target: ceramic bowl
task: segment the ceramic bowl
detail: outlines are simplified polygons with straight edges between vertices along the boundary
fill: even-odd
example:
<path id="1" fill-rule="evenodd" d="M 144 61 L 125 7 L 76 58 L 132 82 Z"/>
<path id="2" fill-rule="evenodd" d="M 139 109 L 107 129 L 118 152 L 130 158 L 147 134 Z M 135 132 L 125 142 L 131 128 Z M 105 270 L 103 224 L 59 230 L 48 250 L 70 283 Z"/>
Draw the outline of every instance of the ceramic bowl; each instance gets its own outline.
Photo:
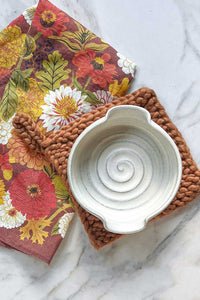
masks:
<path id="1" fill-rule="evenodd" d="M 68 162 L 68 177 L 71 190 L 78 203 L 85 209 L 102 220 L 105 228 L 109 231 L 122 234 L 128 234 L 142 230 L 150 219 L 157 215 L 168 206 L 173 199 L 178 189 L 182 175 L 182 161 L 177 146 L 166 132 L 152 120 L 149 112 L 141 107 L 125 105 L 110 108 L 105 117 L 104 117 L 87 127 L 77 139 L 72 148 Z"/>

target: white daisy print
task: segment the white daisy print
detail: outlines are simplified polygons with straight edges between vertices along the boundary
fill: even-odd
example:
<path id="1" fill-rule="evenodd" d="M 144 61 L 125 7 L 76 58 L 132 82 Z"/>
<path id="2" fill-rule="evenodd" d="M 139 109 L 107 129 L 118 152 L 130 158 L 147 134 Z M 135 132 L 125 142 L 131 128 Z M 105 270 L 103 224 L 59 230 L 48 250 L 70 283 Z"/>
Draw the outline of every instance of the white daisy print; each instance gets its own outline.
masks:
<path id="1" fill-rule="evenodd" d="M 68 229 L 70 223 L 74 215 L 74 213 L 67 213 L 65 214 L 60 218 L 59 223 L 59 232 L 61 235 L 63 239 Z"/>
<path id="2" fill-rule="evenodd" d="M 0 119 L 0 144 L 6 145 L 7 144 L 9 139 L 11 136 L 11 130 L 14 128 L 12 124 L 12 119 L 13 121 L 14 116 L 10 118 L 7 122 L 3 120 Z"/>
<path id="3" fill-rule="evenodd" d="M 102 102 L 102 105 L 106 105 L 108 103 L 112 102 L 114 98 L 113 97 L 109 91 L 99 90 L 98 90 L 95 92 L 94 93 L 96 96 L 98 100 Z M 97 105 L 100 106 L 101 106 L 101 104 Z"/>
<path id="4" fill-rule="evenodd" d="M 126 57 L 123 55 L 119 53 L 117 53 L 117 55 L 119 58 L 118 62 L 118 66 L 122 68 L 122 70 L 125 74 L 129 74 L 129 73 L 134 77 L 135 70 L 136 68 L 136 64 L 131 61 Z"/>
<path id="5" fill-rule="evenodd" d="M 98 100 L 102 102 L 102 104 L 92 105 L 91 104 L 91 109 L 93 110 L 100 106 L 105 105 L 108 103 L 112 102 L 114 98 L 110 92 L 108 91 L 100 90 L 96 90 L 98 91 L 92 93 L 96 96 Z"/>
<path id="6" fill-rule="evenodd" d="M 24 17 L 28 24 L 31 25 L 32 23 L 32 22 L 34 15 L 37 5 L 33 5 L 35 6 L 32 6 L 24 11 L 23 14 Z"/>
<path id="7" fill-rule="evenodd" d="M 3 227 L 9 229 L 15 228 L 20 226 L 24 223 L 26 219 L 26 215 L 22 215 L 22 213 L 18 211 L 12 206 L 11 201 L 10 194 L 7 190 L 7 192 L 5 196 L 3 196 L 3 205 L 0 205 L 0 227 Z"/>
<path id="8" fill-rule="evenodd" d="M 48 132 L 52 130 L 55 132 L 65 125 L 79 117 L 84 113 L 88 113 L 91 109 L 91 105 L 83 100 L 88 96 L 83 96 L 80 91 L 79 91 L 70 87 L 66 87 L 62 86 L 58 89 L 54 91 L 56 92 L 50 91 L 44 98 L 46 105 L 42 105 L 43 112 L 40 118 L 43 120 L 44 127 L 46 127 Z"/>

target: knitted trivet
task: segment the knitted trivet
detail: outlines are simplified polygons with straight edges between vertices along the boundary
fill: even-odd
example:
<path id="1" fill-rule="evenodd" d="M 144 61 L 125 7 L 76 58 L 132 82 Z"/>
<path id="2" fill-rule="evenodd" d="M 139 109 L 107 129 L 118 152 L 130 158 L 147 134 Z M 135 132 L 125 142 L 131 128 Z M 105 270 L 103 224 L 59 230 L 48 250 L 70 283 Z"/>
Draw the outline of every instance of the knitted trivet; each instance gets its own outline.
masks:
<path id="1" fill-rule="evenodd" d="M 102 222 L 99 219 L 83 209 L 76 201 L 71 193 L 68 183 L 67 176 L 67 163 L 71 148 L 76 139 L 84 129 L 95 121 L 104 116 L 111 107 L 121 105 L 135 105 L 143 107 L 150 112 L 152 120 L 162 127 L 171 137 L 177 145 L 181 155 L 183 170 L 181 184 L 177 193 L 171 204 L 158 216 L 156 218 L 165 216 L 177 209 L 186 205 L 197 197 L 200 193 L 200 173 L 181 134 L 169 118 L 165 111 L 164 107 L 160 104 L 153 90 L 146 88 L 142 88 L 131 94 L 118 99 L 104 106 L 102 106 L 86 114 L 65 126 L 60 130 L 55 133 L 50 134 L 48 137 L 43 136 L 41 132 L 33 121 L 27 116 L 23 114 L 17 114 L 12 123 L 26 144 L 37 151 L 41 151 L 50 161 L 54 166 L 61 177 L 66 184 L 70 192 L 73 202 L 77 209 L 79 215 L 91 242 L 95 249 L 98 249 L 106 245 L 111 243 L 123 235 L 111 233 L 104 229 Z"/>

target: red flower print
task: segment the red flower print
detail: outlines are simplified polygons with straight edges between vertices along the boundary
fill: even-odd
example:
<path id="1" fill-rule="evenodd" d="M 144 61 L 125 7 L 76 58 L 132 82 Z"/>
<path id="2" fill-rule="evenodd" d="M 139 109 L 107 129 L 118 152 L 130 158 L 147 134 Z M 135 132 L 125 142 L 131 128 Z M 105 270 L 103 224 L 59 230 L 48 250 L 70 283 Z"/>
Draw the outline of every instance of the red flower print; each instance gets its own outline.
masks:
<path id="1" fill-rule="evenodd" d="M 56 207 L 56 203 L 57 201 L 55 193 L 55 188 L 50 178 L 46 174 L 41 171 L 40 172 L 36 172 L 32 170 L 26 170 L 18 175 L 13 181 L 9 189 L 10 194 L 12 201 L 12 205 L 19 211 L 24 215 L 26 214 L 26 219 L 33 219 L 37 220 L 49 214 L 50 210 Z"/>
<path id="2" fill-rule="evenodd" d="M 50 3 L 46 1 L 40 1 L 37 8 L 32 22 L 32 26 L 37 26 L 37 30 L 40 32 L 43 32 L 43 36 L 45 37 L 52 36 L 54 33 L 58 35 L 63 31 L 67 29 L 66 28 L 62 23 L 69 22 L 69 19 L 64 12 L 63 12 Z"/>
<path id="3" fill-rule="evenodd" d="M 7 153 L 3 155 L 0 154 L 0 165 L 2 170 L 11 169 L 13 168 L 10 166 L 9 159 L 9 154 Z"/>
<path id="4" fill-rule="evenodd" d="M 102 88 L 106 87 L 107 83 L 113 83 L 113 75 L 117 75 L 114 64 L 109 64 L 108 62 L 111 58 L 109 54 L 104 54 L 100 57 L 95 57 L 95 51 L 89 48 L 85 50 L 87 51 L 82 50 L 80 51 L 74 56 L 72 61 L 74 65 L 75 65 L 79 68 L 76 73 L 77 78 L 83 77 L 87 75 L 91 76 L 93 83 L 97 84 Z"/>

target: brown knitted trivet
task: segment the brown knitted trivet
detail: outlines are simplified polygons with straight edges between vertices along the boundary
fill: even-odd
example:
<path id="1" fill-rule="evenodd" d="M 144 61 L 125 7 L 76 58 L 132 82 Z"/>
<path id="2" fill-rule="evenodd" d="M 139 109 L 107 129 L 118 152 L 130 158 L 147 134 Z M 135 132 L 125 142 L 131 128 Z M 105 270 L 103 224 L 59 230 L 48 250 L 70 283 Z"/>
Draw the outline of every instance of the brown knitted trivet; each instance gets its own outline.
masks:
<path id="1" fill-rule="evenodd" d="M 24 141 L 24 142 L 37 151 L 41 151 L 50 161 L 54 166 L 61 177 L 66 184 L 69 190 L 82 222 L 91 242 L 95 249 L 99 249 L 104 246 L 111 243 L 121 237 L 122 235 L 112 233 L 105 230 L 102 223 L 99 219 L 83 209 L 76 201 L 71 193 L 68 183 L 67 176 L 67 163 L 71 148 L 76 139 L 84 129 L 95 121 L 104 116 L 111 107 L 121 105 L 135 105 L 143 107 L 150 112 L 152 120 L 162 127 L 171 137 L 179 148 L 182 160 L 183 171 L 181 184 L 175 198 L 169 206 L 158 216 L 156 218 L 166 216 L 164 215 L 169 214 L 175 210 L 186 205 L 197 197 L 200 193 L 200 173 L 181 134 L 169 118 L 165 111 L 164 107 L 160 104 L 153 90 L 146 88 L 142 88 L 129 95 L 123 97 L 113 101 L 113 102 L 98 108 L 65 126 L 60 130 L 55 133 L 50 134 L 46 139 L 36 125 L 30 118 L 23 114 L 17 114 L 13 120 L 13 124 Z"/>

